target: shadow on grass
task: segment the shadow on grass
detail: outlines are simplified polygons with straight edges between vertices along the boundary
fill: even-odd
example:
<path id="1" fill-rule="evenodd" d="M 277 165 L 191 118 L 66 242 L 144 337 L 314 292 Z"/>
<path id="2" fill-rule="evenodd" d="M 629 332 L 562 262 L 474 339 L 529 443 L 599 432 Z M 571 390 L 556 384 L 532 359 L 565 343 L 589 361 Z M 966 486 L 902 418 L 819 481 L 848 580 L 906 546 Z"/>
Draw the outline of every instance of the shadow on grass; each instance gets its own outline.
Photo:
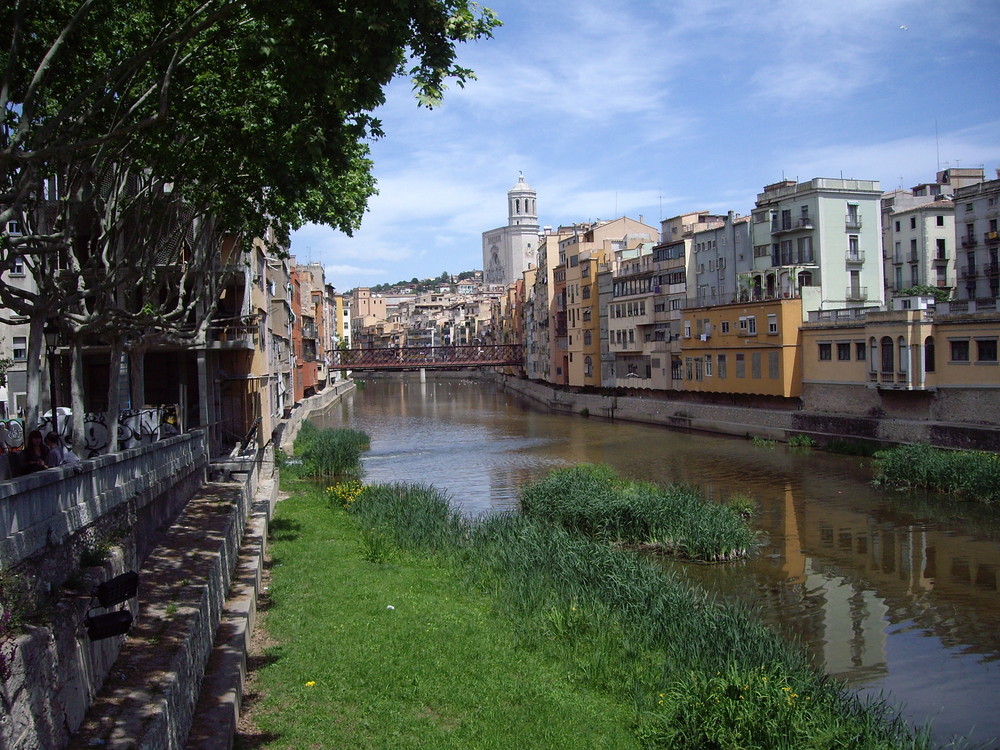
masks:
<path id="1" fill-rule="evenodd" d="M 274 541 L 291 541 L 297 539 L 302 528 L 300 522 L 278 518 L 271 521 L 268 532 L 270 539 Z"/>

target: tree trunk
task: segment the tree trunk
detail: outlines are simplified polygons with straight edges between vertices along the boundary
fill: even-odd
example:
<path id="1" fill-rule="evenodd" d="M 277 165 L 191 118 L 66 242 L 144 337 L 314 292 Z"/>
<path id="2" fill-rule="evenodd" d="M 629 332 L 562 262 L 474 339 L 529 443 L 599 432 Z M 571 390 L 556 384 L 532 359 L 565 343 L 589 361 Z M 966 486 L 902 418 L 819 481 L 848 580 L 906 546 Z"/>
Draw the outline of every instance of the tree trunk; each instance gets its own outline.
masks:
<path id="1" fill-rule="evenodd" d="M 106 421 L 108 432 L 107 454 L 118 452 L 118 420 L 121 412 L 119 391 L 120 381 L 120 375 L 123 352 L 122 339 L 116 336 L 111 342 L 111 349 L 109 357 L 109 374 Z"/>
<path id="2" fill-rule="evenodd" d="M 63 433 L 68 435 L 70 444 L 75 447 L 77 455 L 83 458 L 87 457 L 86 444 L 85 410 L 83 376 L 83 350 L 80 340 L 76 339 L 72 343 L 70 350 L 71 363 L 70 368 L 70 378 L 72 421 L 71 430 L 63 429 Z"/>
<path id="3" fill-rule="evenodd" d="M 41 315 L 33 315 L 29 321 L 28 345 L 26 362 L 27 380 L 26 408 L 24 418 L 24 425 L 25 435 L 39 426 L 39 415 L 45 410 L 40 409 L 41 395 L 42 351 L 44 343 L 44 332 L 45 318 Z"/>
<path id="4" fill-rule="evenodd" d="M 144 361 L 146 350 L 146 346 L 138 346 L 128 350 L 129 364 L 130 388 L 129 392 L 132 400 L 131 408 L 138 409 L 146 405 L 145 390 Z"/>

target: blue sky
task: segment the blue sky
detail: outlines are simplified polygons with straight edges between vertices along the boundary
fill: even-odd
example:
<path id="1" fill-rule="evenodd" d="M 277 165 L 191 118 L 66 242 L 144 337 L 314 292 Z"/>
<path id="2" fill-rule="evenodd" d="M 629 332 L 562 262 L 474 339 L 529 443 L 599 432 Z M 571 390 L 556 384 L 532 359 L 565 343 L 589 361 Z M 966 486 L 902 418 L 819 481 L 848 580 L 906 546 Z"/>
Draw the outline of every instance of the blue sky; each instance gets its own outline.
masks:
<path id="1" fill-rule="evenodd" d="M 932 181 L 937 168 L 983 166 L 993 178 L 1000 154 L 1000 0 L 692 0 L 600 2 L 589 0 L 486 0 L 504 22 L 492 39 L 460 47 L 458 61 L 479 76 L 463 89 L 451 87 L 439 109 L 418 109 L 406 80 L 393 82 L 380 115 L 387 136 L 371 146 L 380 194 L 371 200 L 362 228 L 352 237 L 312 224 L 292 234 L 292 252 L 299 262 L 323 262 L 329 282 L 340 290 L 481 268 L 481 232 L 507 223 L 506 192 L 516 183 L 519 170 L 537 192 L 540 224 L 553 225 L 626 215 L 657 225 L 659 219 L 694 210 L 749 212 L 761 187 L 784 178 L 843 177 L 880 180 L 884 190 Z"/>

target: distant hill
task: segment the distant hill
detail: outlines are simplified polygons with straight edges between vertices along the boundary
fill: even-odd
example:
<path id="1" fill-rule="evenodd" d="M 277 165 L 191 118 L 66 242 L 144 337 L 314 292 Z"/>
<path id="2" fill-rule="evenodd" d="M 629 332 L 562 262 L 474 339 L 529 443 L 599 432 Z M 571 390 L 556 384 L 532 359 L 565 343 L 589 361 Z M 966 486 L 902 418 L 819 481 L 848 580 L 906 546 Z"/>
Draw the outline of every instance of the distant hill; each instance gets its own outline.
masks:
<path id="1" fill-rule="evenodd" d="M 415 277 L 409 280 L 401 280 L 394 283 L 386 283 L 370 286 L 372 293 L 391 293 L 403 288 L 411 289 L 417 294 L 437 289 L 441 284 L 453 284 L 470 279 L 477 280 L 482 280 L 482 270 L 470 270 L 455 274 L 445 272 L 434 278 L 419 279 Z"/>

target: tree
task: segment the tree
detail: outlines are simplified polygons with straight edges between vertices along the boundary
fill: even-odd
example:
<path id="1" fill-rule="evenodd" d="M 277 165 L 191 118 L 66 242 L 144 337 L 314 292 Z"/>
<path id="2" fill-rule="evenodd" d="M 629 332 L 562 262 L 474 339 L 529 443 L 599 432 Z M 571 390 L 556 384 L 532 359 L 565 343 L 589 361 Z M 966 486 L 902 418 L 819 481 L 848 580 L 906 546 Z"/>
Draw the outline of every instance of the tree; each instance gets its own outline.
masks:
<path id="1" fill-rule="evenodd" d="M 456 43 L 488 36 L 498 23 L 492 12 L 465 0 L 428 0 L 331 3 L 325 0 L 136 0 L 9 0 L 0 11 L 2 24 L 0 108 L 0 274 L 23 264 L 39 283 L 37 292 L 2 291 L 0 302 L 29 321 L 29 403 L 37 405 L 41 329 L 47 320 L 58 320 L 75 346 L 89 335 L 105 337 L 115 357 L 125 339 L 141 347 L 163 337 L 197 336 L 212 309 L 214 285 L 177 269 L 204 270 L 226 242 L 272 233 L 279 245 L 303 222 L 327 223 L 349 233 L 358 226 L 374 187 L 367 141 L 383 134 L 373 111 L 383 102 L 385 85 L 397 74 L 409 72 L 420 105 L 434 106 L 450 78 L 463 85 L 472 73 L 456 64 Z M 7 231 L 11 220 L 21 226 L 19 236 Z"/>
<path id="2" fill-rule="evenodd" d="M 908 288 L 899 290 L 894 293 L 894 297 L 918 296 L 932 296 L 938 302 L 947 302 L 950 298 L 950 290 L 928 285 L 916 285 Z"/>

